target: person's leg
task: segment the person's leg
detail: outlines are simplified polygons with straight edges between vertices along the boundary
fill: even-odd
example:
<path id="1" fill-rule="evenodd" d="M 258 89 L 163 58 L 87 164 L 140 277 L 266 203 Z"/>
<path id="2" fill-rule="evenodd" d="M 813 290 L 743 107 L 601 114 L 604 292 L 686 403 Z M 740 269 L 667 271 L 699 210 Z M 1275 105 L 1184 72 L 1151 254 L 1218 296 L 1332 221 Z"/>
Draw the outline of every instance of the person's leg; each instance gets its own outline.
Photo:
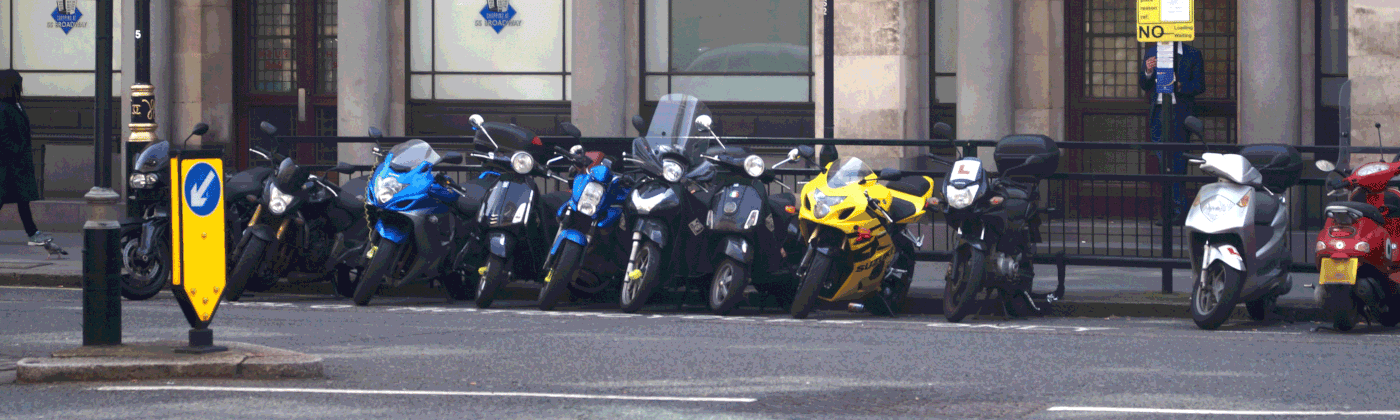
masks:
<path id="1" fill-rule="evenodd" d="M 37 246 L 42 245 L 47 241 L 53 239 L 50 235 L 44 232 L 38 230 L 34 222 L 29 202 L 19 202 L 17 206 L 21 220 L 24 226 L 26 233 L 29 237 L 28 245 Z"/>

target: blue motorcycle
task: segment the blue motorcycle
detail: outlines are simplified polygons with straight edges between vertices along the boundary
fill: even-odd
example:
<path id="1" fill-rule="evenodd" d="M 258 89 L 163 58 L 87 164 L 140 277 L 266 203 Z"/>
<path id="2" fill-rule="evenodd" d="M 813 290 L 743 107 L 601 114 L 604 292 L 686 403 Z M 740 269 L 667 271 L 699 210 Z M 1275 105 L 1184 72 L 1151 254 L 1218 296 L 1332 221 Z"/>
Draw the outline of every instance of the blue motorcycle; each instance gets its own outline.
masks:
<path id="1" fill-rule="evenodd" d="M 438 164 L 460 164 L 463 160 L 461 153 L 449 152 L 441 156 L 424 141 L 415 139 L 393 147 L 375 169 L 367 190 L 367 217 L 374 225 L 367 244 L 372 244 L 365 256 L 368 262 L 353 295 L 356 305 L 367 305 L 379 286 L 386 283 L 395 287 L 414 282 L 438 279 L 454 299 L 467 299 L 472 290 L 467 277 L 456 260 L 472 242 L 475 225 L 475 214 L 484 190 L 473 185 L 455 188 L 451 178 L 433 171 Z"/>
<path id="2" fill-rule="evenodd" d="M 552 310 L 569 289 L 578 295 L 594 295 L 608 288 L 613 280 L 622 274 L 623 266 L 619 264 L 627 255 L 626 229 L 618 229 L 624 218 L 624 204 L 631 191 L 632 181 L 615 173 L 614 162 L 599 151 L 585 152 L 581 146 L 575 146 L 568 151 L 555 147 L 560 156 L 550 162 L 564 159 L 570 163 L 573 176 L 571 198 L 555 212 L 561 226 L 553 242 L 546 265 L 545 285 L 538 299 L 538 305 L 541 310 Z M 565 131 L 576 138 L 582 137 L 572 124 L 564 126 Z"/>

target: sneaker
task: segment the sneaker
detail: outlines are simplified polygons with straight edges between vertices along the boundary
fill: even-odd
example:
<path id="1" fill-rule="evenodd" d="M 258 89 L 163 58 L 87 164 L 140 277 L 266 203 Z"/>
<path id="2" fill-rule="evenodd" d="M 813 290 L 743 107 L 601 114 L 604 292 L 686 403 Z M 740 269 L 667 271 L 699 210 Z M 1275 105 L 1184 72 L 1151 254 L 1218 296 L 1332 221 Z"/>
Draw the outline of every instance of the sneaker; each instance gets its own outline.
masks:
<path id="1" fill-rule="evenodd" d="M 36 233 L 29 237 L 28 246 L 42 246 L 45 242 L 54 240 L 50 234 L 40 231 L 36 231 Z"/>

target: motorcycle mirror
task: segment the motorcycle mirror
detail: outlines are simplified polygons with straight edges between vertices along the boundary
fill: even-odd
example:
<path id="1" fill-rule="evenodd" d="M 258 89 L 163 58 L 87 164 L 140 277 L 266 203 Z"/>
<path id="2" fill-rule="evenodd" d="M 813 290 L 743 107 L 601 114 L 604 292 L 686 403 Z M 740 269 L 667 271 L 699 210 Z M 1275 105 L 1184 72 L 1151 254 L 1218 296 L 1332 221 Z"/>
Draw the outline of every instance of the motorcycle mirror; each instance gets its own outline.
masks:
<path id="1" fill-rule="evenodd" d="M 464 161 L 464 156 L 458 152 L 448 152 L 444 154 L 440 160 L 440 163 L 451 164 L 460 164 Z"/>
<path id="2" fill-rule="evenodd" d="M 646 132 L 646 122 L 644 118 L 639 115 L 632 115 L 631 122 L 632 126 L 636 129 L 639 134 L 644 135 Z"/>
<path id="3" fill-rule="evenodd" d="M 809 160 L 814 158 L 815 154 L 814 148 L 812 146 L 804 145 L 799 145 L 796 149 L 798 152 L 799 156 L 809 159 Z"/>
<path id="4" fill-rule="evenodd" d="M 800 155 L 799 151 L 795 148 L 791 149 L 787 155 L 787 161 L 797 161 L 800 156 Z"/>
<path id="5" fill-rule="evenodd" d="M 902 171 L 892 168 L 884 168 L 879 172 L 878 179 L 882 180 L 893 181 L 901 179 L 903 176 Z"/>
<path id="6" fill-rule="evenodd" d="M 562 131 L 563 131 L 568 135 L 576 139 L 581 139 L 582 135 L 580 130 L 574 125 L 570 122 L 561 122 L 559 125 Z"/>
<path id="7" fill-rule="evenodd" d="M 1319 160 L 1315 162 L 1315 167 L 1324 172 L 1330 172 L 1336 169 L 1335 164 L 1327 160 Z"/>
<path id="8" fill-rule="evenodd" d="M 823 145 L 821 150 L 818 164 L 823 168 L 839 159 L 839 154 L 835 145 Z"/>
<path id="9" fill-rule="evenodd" d="M 375 127 L 370 127 L 368 130 L 368 136 L 375 138 L 383 138 L 383 133 L 379 128 Z"/>
<path id="10" fill-rule="evenodd" d="M 192 135 L 199 135 L 201 136 L 207 133 L 210 127 L 205 123 L 201 122 L 196 125 L 192 131 Z"/>
<path id="11" fill-rule="evenodd" d="M 480 127 L 484 123 L 484 119 L 478 114 L 472 114 L 469 118 L 470 122 L 476 127 Z"/>
<path id="12" fill-rule="evenodd" d="M 330 171 L 348 175 L 356 171 L 352 164 L 345 162 L 338 162 L 338 164 L 331 168 L 330 167 Z"/>
<path id="13" fill-rule="evenodd" d="M 708 115 L 700 115 L 695 119 L 695 123 L 703 127 L 705 131 L 710 131 L 712 122 L 712 118 Z"/>
<path id="14" fill-rule="evenodd" d="M 574 145 L 569 149 L 569 153 L 572 154 L 577 155 L 581 155 L 585 153 L 585 149 L 580 145 Z"/>
<path id="15" fill-rule="evenodd" d="M 268 122 L 264 121 L 260 125 L 260 129 L 269 136 L 275 135 L 277 131 L 276 127 Z"/>
<path id="16" fill-rule="evenodd" d="M 949 140 L 953 138 L 952 128 L 948 123 L 938 122 L 933 126 L 932 131 L 935 139 L 940 139 Z"/>
<path id="17" fill-rule="evenodd" d="M 1184 121 L 1185 129 L 1191 134 L 1196 135 L 1198 139 L 1204 141 L 1204 131 L 1203 122 L 1199 119 L 1193 116 L 1188 116 Z"/>

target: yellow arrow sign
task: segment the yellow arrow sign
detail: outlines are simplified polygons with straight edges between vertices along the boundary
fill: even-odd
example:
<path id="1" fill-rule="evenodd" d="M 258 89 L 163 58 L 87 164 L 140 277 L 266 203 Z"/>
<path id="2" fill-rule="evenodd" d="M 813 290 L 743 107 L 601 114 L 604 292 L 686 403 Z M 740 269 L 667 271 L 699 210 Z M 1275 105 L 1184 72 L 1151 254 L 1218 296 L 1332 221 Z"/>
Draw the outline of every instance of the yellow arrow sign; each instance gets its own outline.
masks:
<path id="1" fill-rule="evenodd" d="M 1194 40 L 1194 0 L 1137 0 L 1137 40 L 1141 42 L 1188 41 Z"/>
<path id="2" fill-rule="evenodd" d="M 171 201 L 172 253 L 172 282 L 177 299 L 193 328 L 206 328 L 218 305 L 226 281 L 224 208 L 222 186 L 222 163 L 217 154 L 209 155 L 202 150 L 184 152 L 171 164 Z"/>

